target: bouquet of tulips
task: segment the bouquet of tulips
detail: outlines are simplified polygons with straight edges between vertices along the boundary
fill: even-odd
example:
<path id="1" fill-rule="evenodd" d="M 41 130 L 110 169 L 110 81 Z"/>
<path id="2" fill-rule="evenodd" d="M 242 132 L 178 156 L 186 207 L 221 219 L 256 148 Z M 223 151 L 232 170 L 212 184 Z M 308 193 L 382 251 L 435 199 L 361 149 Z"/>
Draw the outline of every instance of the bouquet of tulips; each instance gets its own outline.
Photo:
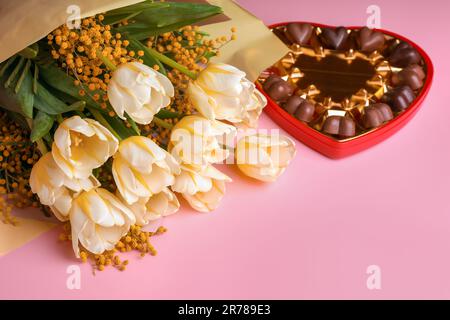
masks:
<path id="1" fill-rule="evenodd" d="M 257 133 L 247 134 L 237 140 L 237 128 L 256 128 L 261 113 L 267 102 L 265 98 L 246 77 L 245 73 L 230 65 L 209 61 L 219 54 L 219 48 L 234 39 L 236 30 L 231 30 L 231 36 L 212 39 L 193 24 L 202 19 L 221 13 L 221 8 L 207 4 L 196 4 L 146 1 L 83 19 L 78 29 L 63 25 L 45 37 L 0 64 L 0 97 L 2 134 L 0 178 L 3 212 L 10 212 L 12 208 L 4 208 L 12 203 L 20 207 L 31 205 L 40 207 L 68 225 L 68 238 L 72 243 L 75 254 L 83 259 L 92 254 L 100 261 L 116 250 L 125 251 L 130 248 L 151 251 L 145 244 L 149 234 L 142 233 L 142 228 L 157 219 L 177 212 L 180 206 L 178 198 L 182 196 L 192 208 L 201 212 L 209 212 L 217 208 L 225 192 L 225 184 L 232 180 L 213 165 L 234 162 L 245 175 L 264 181 L 273 181 L 281 175 L 295 154 L 294 142 L 287 137 Z"/>

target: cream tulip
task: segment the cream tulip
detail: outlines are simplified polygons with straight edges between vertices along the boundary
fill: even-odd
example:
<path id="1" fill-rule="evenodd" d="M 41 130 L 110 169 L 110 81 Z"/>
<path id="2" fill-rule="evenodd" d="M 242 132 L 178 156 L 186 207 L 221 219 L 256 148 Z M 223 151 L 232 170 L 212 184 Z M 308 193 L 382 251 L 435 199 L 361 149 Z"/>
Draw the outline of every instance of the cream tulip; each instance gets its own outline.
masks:
<path id="1" fill-rule="evenodd" d="M 52 211 L 59 220 L 63 221 L 67 221 L 72 202 L 72 198 L 74 194 L 83 190 L 89 190 L 100 185 L 98 181 L 93 175 L 85 179 L 68 178 L 55 162 L 50 152 L 42 156 L 34 166 L 31 171 L 29 181 L 32 192 L 38 195 L 40 202 L 44 205 L 49 206 Z"/>
<path id="2" fill-rule="evenodd" d="M 181 173 L 176 178 L 175 182 L 172 186 L 172 190 L 181 194 L 195 210 L 202 212 L 210 212 L 218 207 L 225 193 L 225 182 L 231 182 L 231 178 L 230 178 L 211 165 L 202 168 L 197 166 L 181 165 Z"/>
<path id="3" fill-rule="evenodd" d="M 136 122 L 140 124 L 148 124 L 152 121 L 155 114 L 159 112 L 161 108 L 165 108 L 169 105 L 174 94 L 174 87 L 167 77 L 151 68 L 141 63 L 135 62 L 130 62 L 119 65 L 117 69 L 113 72 L 111 79 L 108 85 L 107 95 L 110 103 L 117 114 L 121 119 L 125 119 L 125 112 Z"/>
<path id="4" fill-rule="evenodd" d="M 285 136 L 275 135 L 256 134 L 243 137 L 238 141 L 235 152 L 236 160 L 238 168 L 246 175 L 259 180 L 267 182 L 273 182 L 283 173 L 290 162 L 296 154 L 295 143 L 293 140 Z"/>
<path id="5" fill-rule="evenodd" d="M 179 210 L 180 204 L 175 194 L 168 188 L 164 188 L 160 193 L 155 194 L 148 198 L 142 198 L 133 204 L 129 206 L 136 218 L 136 224 L 142 226 L 147 226 L 150 222 L 175 213 Z"/>
<path id="6" fill-rule="evenodd" d="M 118 151 L 114 156 L 112 167 L 112 173 L 118 189 L 122 197 L 128 204 L 132 204 L 136 202 L 141 198 L 147 198 L 159 193 L 174 182 L 174 175 L 179 173 L 179 166 L 175 159 L 167 152 L 161 148 L 149 138 L 141 136 L 134 136 L 124 140 L 120 143 Z"/>
<path id="7" fill-rule="evenodd" d="M 59 126 L 55 132 L 54 141 L 52 148 L 52 154 L 56 163 L 65 174 L 70 178 L 84 179 L 89 177 L 92 173 L 92 170 L 101 166 L 115 153 L 118 147 L 118 140 L 108 130 L 95 120 L 87 118 L 83 119 L 77 115 L 64 120 Z"/>
<path id="8" fill-rule="evenodd" d="M 169 152 L 176 158 L 179 163 L 185 163 L 191 165 L 205 166 L 211 163 L 219 163 L 226 159 L 229 155 L 229 151 L 222 147 L 232 143 L 236 134 L 236 128 L 230 125 L 215 120 L 211 120 L 198 116 L 186 116 L 177 123 L 172 130 L 168 148 Z"/>
<path id="9" fill-rule="evenodd" d="M 245 78 L 246 73 L 230 65 L 219 63 L 210 63 L 205 69 L 200 72 L 196 80 L 189 83 L 188 88 L 188 95 L 189 99 L 199 113 L 209 119 L 225 120 L 236 124 L 240 124 L 253 127 L 257 125 L 257 121 L 262 110 L 266 106 L 267 102 L 266 98 L 256 89 L 254 84 Z"/>
<path id="10" fill-rule="evenodd" d="M 87 250 L 94 254 L 100 254 L 107 250 L 112 250 L 120 239 L 129 231 L 131 225 L 135 224 L 135 218 L 130 209 L 115 196 L 105 189 L 99 188 L 82 192 L 73 200 L 70 212 L 70 218 L 72 237 L 72 243 L 73 249 L 77 257 L 79 257 L 79 242 Z"/>

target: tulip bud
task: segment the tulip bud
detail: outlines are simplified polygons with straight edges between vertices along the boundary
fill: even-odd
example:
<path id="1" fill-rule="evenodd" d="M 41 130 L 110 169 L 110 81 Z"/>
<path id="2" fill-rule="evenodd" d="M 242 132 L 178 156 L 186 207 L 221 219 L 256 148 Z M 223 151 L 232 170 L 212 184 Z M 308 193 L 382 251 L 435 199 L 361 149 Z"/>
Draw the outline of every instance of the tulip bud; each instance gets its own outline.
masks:
<path id="1" fill-rule="evenodd" d="M 202 212 L 208 212 L 212 211 L 218 207 L 225 192 L 225 182 L 231 182 L 231 178 L 227 176 L 211 165 L 205 167 L 201 167 L 186 165 L 181 165 L 181 173 L 176 177 L 175 182 L 172 186 L 173 191 L 181 193 L 182 195 L 195 210 Z"/>
<path id="2" fill-rule="evenodd" d="M 120 239 L 129 231 L 131 225 L 135 224 L 135 218 L 130 209 L 115 196 L 105 189 L 99 188 L 88 191 L 83 191 L 73 200 L 70 212 L 70 218 L 72 234 L 72 241 L 73 249 L 77 257 L 79 257 L 79 243 L 90 252 L 94 254 L 101 254 L 107 250 L 112 250 Z"/>
<path id="3" fill-rule="evenodd" d="M 95 120 L 87 118 L 82 119 L 78 116 L 74 116 L 64 120 L 57 129 L 54 136 L 54 142 L 52 148 L 52 154 L 56 163 L 65 174 L 70 178 L 75 178 L 84 179 L 88 177 L 92 174 L 92 170 L 101 166 L 116 152 L 118 145 L 118 140 L 108 130 Z"/>
<path id="4" fill-rule="evenodd" d="M 112 171 L 118 190 L 123 198 L 128 204 L 132 204 L 136 202 L 141 198 L 147 198 L 159 193 L 174 182 L 174 174 L 179 173 L 179 166 L 175 159 L 167 152 L 161 148 L 149 138 L 141 136 L 134 136 L 124 140 L 120 143 L 118 152 L 114 155 Z"/>
<path id="5" fill-rule="evenodd" d="M 125 112 L 136 122 L 140 124 L 148 124 L 152 121 L 155 114 L 159 112 L 161 108 L 165 108 L 169 105 L 174 94 L 174 87 L 167 77 L 151 68 L 141 63 L 135 62 L 120 64 L 114 72 L 108 85 L 107 95 L 110 103 L 117 114 L 122 119 L 126 119 L 124 114 Z"/>
<path id="6" fill-rule="evenodd" d="M 238 168 L 246 175 L 259 180 L 267 182 L 275 181 L 285 170 L 288 165 L 295 155 L 296 151 L 294 141 L 287 137 L 278 135 L 269 135 L 258 134 L 242 137 L 237 144 L 235 153 Z"/>
<path id="7" fill-rule="evenodd" d="M 221 63 L 210 63 L 204 70 L 200 72 L 196 80 L 190 83 L 188 87 L 188 95 L 189 99 L 196 109 L 200 113 L 205 117 L 212 120 L 216 119 L 221 120 L 225 120 L 237 124 L 245 126 L 256 127 L 258 119 L 267 102 L 266 98 L 256 89 L 254 84 L 245 78 L 246 74 L 233 66 Z"/>

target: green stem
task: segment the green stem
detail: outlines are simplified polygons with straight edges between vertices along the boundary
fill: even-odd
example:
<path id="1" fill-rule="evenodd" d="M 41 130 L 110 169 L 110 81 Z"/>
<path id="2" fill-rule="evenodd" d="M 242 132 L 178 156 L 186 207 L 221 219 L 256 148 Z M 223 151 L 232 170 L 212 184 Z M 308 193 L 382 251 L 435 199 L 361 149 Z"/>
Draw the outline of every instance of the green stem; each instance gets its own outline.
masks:
<path id="1" fill-rule="evenodd" d="M 120 141 L 122 141 L 122 137 L 117 133 L 107 121 L 100 112 L 93 108 L 88 108 L 89 112 L 93 115 L 96 120 L 105 127 Z"/>
<path id="2" fill-rule="evenodd" d="M 61 114 L 58 114 L 56 117 L 57 122 L 60 124 L 64 121 L 64 120 Z"/>
<path id="3" fill-rule="evenodd" d="M 48 151 L 48 149 L 46 145 L 42 139 L 40 139 L 36 141 L 36 144 L 38 149 L 41 153 L 42 156 L 46 154 Z"/>
<path id="4" fill-rule="evenodd" d="M 159 126 L 170 130 L 171 129 L 173 128 L 173 125 L 168 123 L 161 119 L 157 117 L 154 117 L 153 120 L 154 123 Z"/>
<path id="5" fill-rule="evenodd" d="M 97 56 L 106 66 L 106 67 L 112 71 L 115 71 L 117 68 L 115 64 L 109 59 L 103 55 L 102 51 L 99 48 L 97 51 Z"/>
<path id="6" fill-rule="evenodd" d="M 134 120 L 127 114 L 126 113 L 126 118 L 129 124 L 130 124 L 132 129 L 138 134 L 136 135 L 141 135 L 140 129 L 139 128 Z"/>
<path id="7" fill-rule="evenodd" d="M 149 53 L 152 55 L 161 62 L 173 68 L 178 70 L 191 78 L 195 80 L 197 77 L 197 73 L 194 72 L 190 70 L 186 67 L 180 64 L 168 57 L 154 49 L 149 47 L 147 47 Z"/>

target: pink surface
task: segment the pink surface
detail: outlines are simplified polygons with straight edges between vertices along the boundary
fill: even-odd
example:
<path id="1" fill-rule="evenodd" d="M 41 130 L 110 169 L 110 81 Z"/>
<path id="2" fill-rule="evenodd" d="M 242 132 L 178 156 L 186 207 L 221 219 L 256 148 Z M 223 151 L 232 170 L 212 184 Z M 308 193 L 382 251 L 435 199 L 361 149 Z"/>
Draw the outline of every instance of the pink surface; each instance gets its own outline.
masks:
<path id="1" fill-rule="evenodd" d="M 46 234 L 22 248 L 0 259 L 0 298 L 149 298 L 208 299 L 225 298 L 277 299 L 320 298 L 450 298 L 450 178 L 450 117 L 448 73 L 450 69 L 448 34 L 450 5 L 448 1 L 379 1 L 375 3 L 381 7 L 382 27 L 404 35 L 416 42 L 426 50 L 435 64 L 436 71 L 434 85 L 422 108 L 414 119 L 395 136 L 363 153 L 338 161 L 327 159 L 299 143 L 297 157 L 276 184 L 259 184 L 242 177 L 232 168 L 227 171 L 235 181 L 228 188 L 222 206 L 212 214 L 199 214 L 186 210 L 162 222 L 170 231 L 153 242 L 160 253 L 156 257 L 142 260 L 133 257 L 127 272 L 108 271 L 92 276 L 89 265 L 82 265 L 81 290 L 67 290 L 66 285 L 66 268 L 71 264 L 77 264 L 67 246 L 57 243 L 57 230 Z M 241 4 L 268 23 L 297 19 L 336 25 L 363 25 L 367 19 L 366 9 L 373 1 L 306 1 L 270 1 L 240 0 Z M 368 290 L 366 286 L 366 267 L 377 264 L 381 269 L 382 290 Z M 275 129 L 275 124 L 264 116 L 260 126 Z"/>

